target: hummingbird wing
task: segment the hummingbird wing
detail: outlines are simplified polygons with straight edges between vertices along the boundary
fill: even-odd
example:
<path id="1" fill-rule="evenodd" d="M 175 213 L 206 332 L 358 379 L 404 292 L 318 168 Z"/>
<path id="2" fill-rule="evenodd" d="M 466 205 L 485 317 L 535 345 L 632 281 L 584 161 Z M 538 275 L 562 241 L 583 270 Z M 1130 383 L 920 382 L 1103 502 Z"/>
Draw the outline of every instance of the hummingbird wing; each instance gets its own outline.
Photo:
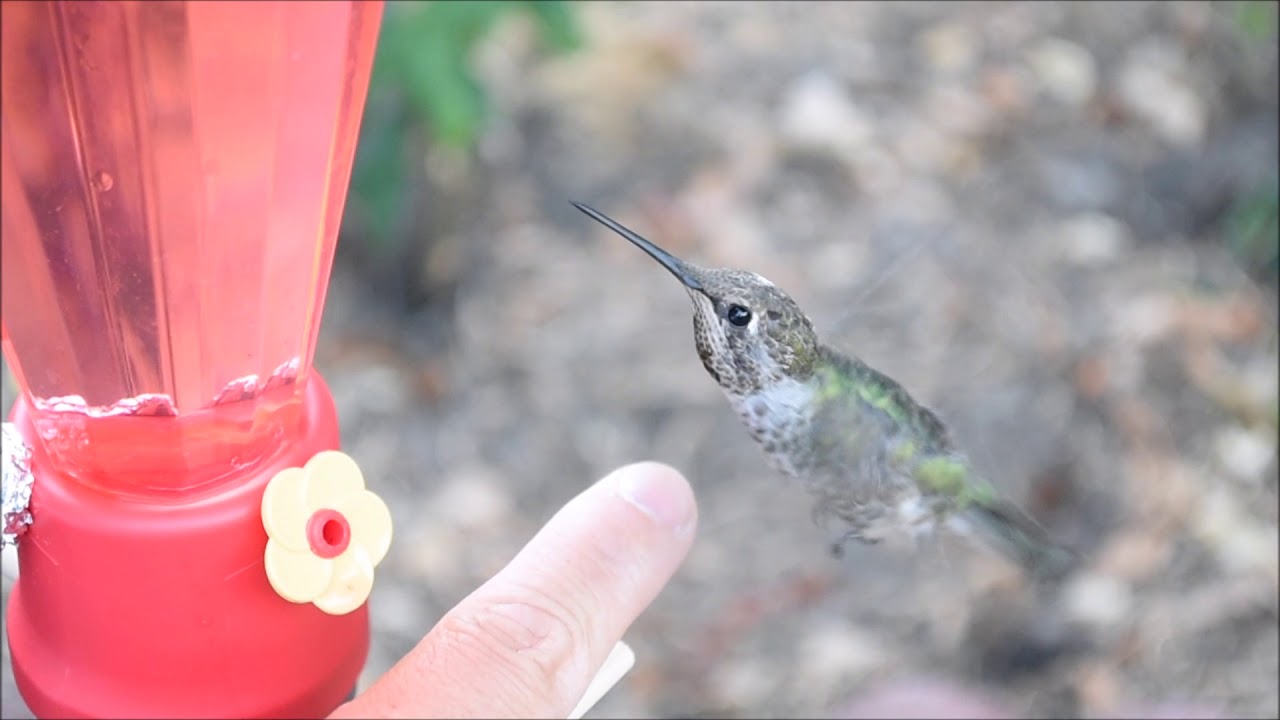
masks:
<path id="1" fill-rule="evenodd" d="M 924 458 L 951 455 L 951 441 L 945 426 L 931 411 L 915 402 L 896 381 L 851 357 L 824 348 L 810 424 L 810 468 L 811 490 L 820 503 L 814 514 L 839 516 L 858 532 L 905 501 L 923 497 L 946 503 L 948 493 L 921 484 L 914 471 Z"/>
<path id="2" fill-rule="evenodd" d="M 933 412 L 916 402 L 900 384 L 857 359 L 827 348 L 822 348 L 812 424 L 816 465 L 841 472 L 859 489 L 875 490 L 890 476 L 901 475 L 919 456 L 950 453 L 952 445 L 948 430 Z"/>
<path id="3" fill-rule="evenodd" d="M 1074 568 L 1076 554 L 1052 541 L 1044 530 L 1014 504 L 998 496 L 994 488 L 976 473 L 964 454 L 955 447 L 946 426 L 931 410 L 915 401 L 897 382 L 853 358 L 826 350 L 812 418 L 812 462 L 815 491 L 826 511 L 848 521 L 859 534 L 863 525 L 896 506 L 904 498 L 925 497 L 935 507 L 956 510 L 979 537 L 1039 578 L 1059 578 Z"/>
<path id="4" fill-rule="evenodd" d="M 887 413 L 866 403 L 856 395 L 830 390 L 820 394 L 813 410 L 810 426 L 809 490 L 816 500 L 815 517 L 837 517 L 849 526 L 851 534 L 864 536 L 878 534 L 871 528 L 905 497 L 915 493 L 914 484 L 900 459 L 904 440 L 900 427 Z"/>

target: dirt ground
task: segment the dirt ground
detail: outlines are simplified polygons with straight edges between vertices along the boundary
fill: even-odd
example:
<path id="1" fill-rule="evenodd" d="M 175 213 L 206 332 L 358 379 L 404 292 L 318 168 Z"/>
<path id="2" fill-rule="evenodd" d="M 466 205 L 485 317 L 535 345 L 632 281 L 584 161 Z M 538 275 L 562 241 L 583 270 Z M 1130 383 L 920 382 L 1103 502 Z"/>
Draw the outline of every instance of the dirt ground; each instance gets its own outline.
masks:
<path id="1" fill-rule="evenodd" d="M 394 510 L 397 535 L 371 600 L 375 636 L 365 684 L 412 647 L 442 613 L 500 568 L 562 503 L 617 465 L 650 458 L 672 464 L 691 478 L 701 507 L 700 535 L 684 567 L 628 634 L 638 665 L 593 711 L 594 717 L 1191 716 L 1274 717 L 1278 714 L 1277 309 L 1274 280 L 1247 275 L 1228 250 L 1223 223 L 1231 199 L 1277 172 L 1276 36 L 1242 37 L 1225 3 L 857 3 L 590 3 L 579 7 L 590 44 L 577 54 L 542 59 L 528 24 L 507 21 L 477 56 L 495 114 L 474 157 L 432 153 L 423 202 L 431 243 L 425 271 L 441 297 L 420 313 L 394 311 L 344 259 L 333 276 L 316 364 L 334 388 L 346 447 Z M 653 262 L 570 207 L 584 200 L 692 262 L 756 270 L 796 296 L 826 340 L 894 376 L 947 419 L 982 471 L 1088 558 L 1082 571 L 1058 591 L 1038 593 L 1001 561 L 948 540 L 909 548 L 857 547 L 835 560 L 801 490 L 773 474 L 695 357 L 685 293 Z M 5 648 L 4 717 L 21 716 Z"/>

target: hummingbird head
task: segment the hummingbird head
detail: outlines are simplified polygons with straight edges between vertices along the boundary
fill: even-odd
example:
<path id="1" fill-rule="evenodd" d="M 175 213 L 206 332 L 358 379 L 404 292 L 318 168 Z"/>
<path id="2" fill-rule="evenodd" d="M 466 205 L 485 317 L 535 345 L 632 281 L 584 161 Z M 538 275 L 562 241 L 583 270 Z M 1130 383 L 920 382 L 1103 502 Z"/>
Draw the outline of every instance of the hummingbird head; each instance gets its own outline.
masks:
<path id="1" fill-rule="evenodd" d="M 592 208 L 575 202 L 575 207 L 639 247 L 674 275 L 686 288 L 694 307 L 693 323 L 696 348 L 705 368 L 727 394 L 740 397 L 751 395 L 786 379 L 805 380 L 812 374 L 818 356 L 818 341 L 809 319 L 790 297 L 766 278 L 748 271 L 722 268 L 702 268 L 677 258 L 641 236 Z"/>

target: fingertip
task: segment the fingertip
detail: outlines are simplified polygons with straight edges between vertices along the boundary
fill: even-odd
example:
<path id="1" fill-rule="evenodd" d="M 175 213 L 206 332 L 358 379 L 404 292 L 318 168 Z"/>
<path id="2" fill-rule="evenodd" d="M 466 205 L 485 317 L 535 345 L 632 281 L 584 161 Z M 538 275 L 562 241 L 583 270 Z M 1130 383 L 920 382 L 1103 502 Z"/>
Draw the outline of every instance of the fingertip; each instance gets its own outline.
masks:
<path id="1" fill-rule="evenodd" d="M 372 687 L 334 715 L 492 716 L 517 712 L 530 715 L 565 717 L 590 687 L 591 678 L 629 626 L 662 589 L 689 550 L 698 515 L 694 494 L 685 476 L 670 466 L 653 461 L 622 466 L 581 493 L 560 510 L 506 567 L 447 614 L 416 648 Z"/>
<path id="2" fill-rule="evenodd" d="M 610 482 L 620 497 L 650 519 L 682 536 L 692 534 L 696 526 L 697 518 L 696 500 L 692 488 L 681 472 L 661 462 L 645 461 L 621 467 L 609 475 L 606 482 Z"/>

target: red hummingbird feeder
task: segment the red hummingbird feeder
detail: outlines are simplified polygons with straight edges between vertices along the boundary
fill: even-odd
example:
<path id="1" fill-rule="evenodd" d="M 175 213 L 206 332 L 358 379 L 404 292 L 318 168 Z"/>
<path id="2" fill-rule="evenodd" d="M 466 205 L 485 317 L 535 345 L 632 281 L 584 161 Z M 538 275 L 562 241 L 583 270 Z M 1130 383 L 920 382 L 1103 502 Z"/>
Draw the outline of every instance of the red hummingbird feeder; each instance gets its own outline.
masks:
<path id="1" fill-rule="evenodd" d="M 324 717 L 352 693 L 370 644 L 367 599 L 376 567 L 390 545 L 390 515 L 340 447 L 333 399 L 312 362 L 382 11 L 382 2 L 319 2 L 44 2 L 2 3 L 2 52 L 3 351 L 21 391 L 6 429 L 5 539 L 17 544 L 20 573 L 10 598 L 5 625 L 18 689 L 38 717 Z"/>

